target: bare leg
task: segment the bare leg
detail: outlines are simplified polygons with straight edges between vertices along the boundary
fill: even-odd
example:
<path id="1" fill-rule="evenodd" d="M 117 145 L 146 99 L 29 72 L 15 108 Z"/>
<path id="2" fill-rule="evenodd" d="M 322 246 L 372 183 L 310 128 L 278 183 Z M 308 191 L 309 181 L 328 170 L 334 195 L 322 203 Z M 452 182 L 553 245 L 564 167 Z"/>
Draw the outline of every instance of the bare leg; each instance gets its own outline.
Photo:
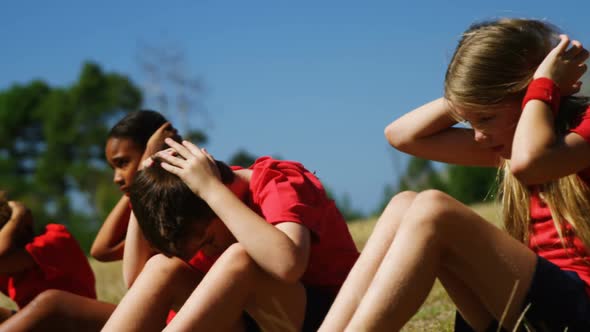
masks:
<path id="1" fill-rule="evenodd" d="M 417 196 L 406 214 L 394 240 L 375 277 L 348 326 L 349 331 L 372 330 L 399 330 L 416 311 L 423 302 L 438 275 L 445 270 L 462 277 L 465 284 L 493 317 L 499 318 L 507 306 L 515 281 L 520 282 L 503 325 L 511 329 L 517 319 L 536 264 L 536 256 L 524 245 L 484 220 L 470 209 L 443 193 L 435 191 L 427 191 Z"/>
<path id="2" fill-rule="evenodd" d="M 63 291 L 57 290 L 49 290 L 42 293 L 26 306 L 0 325 L 0 332 L 41 331 L 99 331 L 107 320 L 115 308 L 114 304 L 104 302 Z"/>
<path id="3" fill-rule="evenodd" d="M 482 331 L 489 327 L 494 318 L 483 305 L 481 300 L 477 296 L 462 279 L 450 272 L 444 269 L 442 269 L 439 273 L 438 277 L 446 291 L 461 314 L 462 316 L 469 324 L 473 328 L 477 331 Z"/>
<path id="4" fill-rule="evenodd" d="M 258 267 L 240 244 L 236 243 L 229 247 L 218 260 L 189 298 L 165 331 L 235 331 L 241 329 L 242 315 L 245 309 L 261 326 L 263 330 L 276 331 L 299 331 L 303 323 L 306 300 L 305 291 L 301 283 L 289 284 L 283 283 L 273 278 Z"/>
<path id="5" fill-rule="evenodd" d="M 361 255 L 350 272 L 345 282 L 341 288 L 335 301 L 320 328 L 319 331 L 343 331 L 355 312 L 388 250 L 392 242 L 403 217 L 409 207 L 417 194 L 414 192 L 402 192 L 394 197 L 387 206 L 379 218 L 375 227 Z"/>
<path id="6" fill-rule="evenodd" d="M 163 255 L 155 255 L 148 260 L 143 269 L 104 327 L 102 331 L 161 331 L 165 326 L 167 316 L 171 308 L 180 307 L 198 284 L 203 276 L 193 270 L 184 262 L 177 258 L 168 258 Z"/>

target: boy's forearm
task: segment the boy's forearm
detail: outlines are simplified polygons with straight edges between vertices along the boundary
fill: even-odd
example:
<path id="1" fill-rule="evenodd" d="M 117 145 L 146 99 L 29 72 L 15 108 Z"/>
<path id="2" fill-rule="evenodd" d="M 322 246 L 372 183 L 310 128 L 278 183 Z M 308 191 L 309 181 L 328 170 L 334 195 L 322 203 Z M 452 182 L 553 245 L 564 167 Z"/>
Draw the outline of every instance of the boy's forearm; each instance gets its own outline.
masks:
<path id="1" fill-rule="evenodd" d="M 248 253 L 256 263 L 273 276 L 288 281 L 297 281 L 306 269 L 308 252 L 302 252 L 288 235 L 267 222 L 247 206 L 224 185 L 220 183 L 219 187 L 213 188 L 203 195 L 203 198 L 216 214 L 223 222 L 240 244 L 242 244 Z"/>

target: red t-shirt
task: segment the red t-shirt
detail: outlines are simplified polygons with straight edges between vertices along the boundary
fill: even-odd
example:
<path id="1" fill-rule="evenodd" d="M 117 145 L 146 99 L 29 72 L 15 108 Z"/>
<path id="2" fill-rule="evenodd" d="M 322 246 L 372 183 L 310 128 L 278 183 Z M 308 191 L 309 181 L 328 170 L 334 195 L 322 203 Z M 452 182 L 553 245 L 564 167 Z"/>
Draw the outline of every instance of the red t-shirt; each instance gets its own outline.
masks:
<path id="1" fill-rule="evenodd" d="M 541 198 L 537 189 L 533 188 L 531 192 L 530 209 L 532 223 L 531 234 L 529 241 L 529 247 L 538 255 L 552 262 L 563 270 L 576 272 L 579 276 L 586 284 L 586 291 L 590 297 L 590 253 L 579 238 L 574 235 L 572 228 L 568 224 L 564 233 L 564 237 L 566 248 L 564 248 L 559 237 L 552 218 L 550 209 Z M 570 131 L 578 134 L 590 143 L 590 106 L 579 125 Z M 590 185 L 590 167 L 578 173 L 578 176 L 588 185 Z M 585 222 L 590 222 L 590 216 L 588 216 L 589 220 L 585 220 Z"/>
<path id="2" fill-rule="evenodd" d="M 47 224 L 45 233 L 36 237 L 24 247 L 31 256 L 38 266 L 15 275 L 7 277 L 0 277 L 0 290 L 7 295 L 18 304 L 21 309 L 42 292 L 49 289 L 57 289 L 96 299 L 94 274 L 85 255 L 77 242 L 67 230 L 64 225 L 56 224 Z"/>
<path id="3" fill-rule="evenodd" d="M 256 160 L 253 165 L 249 167 L 252 171 L 249 187 L 249 195 L 245 203 L 254 211 L 261 216 L 269 223 L 274 225 L 284 222 L 293 222 L 301 224 L 310 230 L 312 239 L 308 266 L 301 280 L 304 285 L 323 288 L 336 293 L 344 281 L 359 255 L 344 219 L 336 207 L 334 201 L 328 198 L 322 185 L 317 177 L 297 162 L 276 160 L 269 157 L 263 157 Z M 208 257 L 199 251 L 191 260 L 190 264 L 201 271 L 206 273 L 215 261 L 216 257 Z"/>

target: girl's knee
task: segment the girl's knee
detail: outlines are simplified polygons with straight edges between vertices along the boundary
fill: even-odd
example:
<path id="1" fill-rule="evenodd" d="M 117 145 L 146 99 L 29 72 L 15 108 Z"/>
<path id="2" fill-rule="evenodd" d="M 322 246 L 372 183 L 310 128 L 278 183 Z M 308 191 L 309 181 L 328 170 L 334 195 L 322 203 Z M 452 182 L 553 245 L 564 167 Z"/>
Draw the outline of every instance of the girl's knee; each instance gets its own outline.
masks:
<path id="1" fill-rule="evenodd" d="M 417 195 L 413 203 L 412 207 L 416 210 L 433 217 L 436 219 L 436 217 L 441 218 L 446 216 L 454 211 L 457 201 L 453 198 L 447 194 L 441 191 L 432 189 L 421 192 Z"/>
<path id="2" fill-rule="evenodd" d="M 416 192 L 409 191 L 405 191 L 397 194 L 393 197 L 391 199 L 383 211 L 383 215 L 387 214 L 391 215 L 392 214 L 398 214 L 402 213 L 410 207 L 417 196 Z"/>
<path id="3" fill-rule="evenodd" d="M 413 191 L 404 191 L 395 195 L 390 201 L 388 205 L 400 206 L 407 206 L 411 205 L 414 200 L 418 194 L 419 193 L 417 193 Z"/>
<path id="4" fill-rule="evenodd" d="M 426 190 L 416 195 L 413 200 L 411 206 L 405 216 L 402 226 L 430 232 L 433 235 L 441 235 L 452 223 L 453 215 L 456 211 L 457 205 L 457 201 L 447 194 L 438 190 Z"/>

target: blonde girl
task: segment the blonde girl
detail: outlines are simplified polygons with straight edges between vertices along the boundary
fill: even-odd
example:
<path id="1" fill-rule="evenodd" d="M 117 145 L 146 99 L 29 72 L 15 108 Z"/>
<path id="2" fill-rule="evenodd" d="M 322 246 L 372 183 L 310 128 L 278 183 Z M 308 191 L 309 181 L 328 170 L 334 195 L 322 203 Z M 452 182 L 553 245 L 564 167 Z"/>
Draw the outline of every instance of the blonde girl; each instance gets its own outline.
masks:
<path id="1" fill-rule="evenodd" d="M 559 34 L 556 28 L 543 21 L 524 19 L 500 19 L 471 26 L 462 36 L 446 73 L 444 96 L 407 113 L 387 126 L 385 135 L 392 146 L 404 152 L 423 158 L 461 165 L 499 167 L 501 180 L 501 196 L 506 232 L 495 227 L 467 207 L 444 193 L 432 190 L 419 193 L 403 192 L 393 198 L 381 216 L 362 254 L 345 282 L 320 331 L 398 331 L 415 313 L 426 298 L 435 280 L 439 279 L 458 309 L 456 331 L 496 331 L 500 326 L 511 331 L 516 325 L 551 331 L 590 331 L 590 214 L 590 115 L 587 99 L 571 96 L 580 90 L 580 78 L 586 70 L 587 51 L 581 43 Z M 469 128 L 455 126 L 459 120 L 469 122 Z"/>

